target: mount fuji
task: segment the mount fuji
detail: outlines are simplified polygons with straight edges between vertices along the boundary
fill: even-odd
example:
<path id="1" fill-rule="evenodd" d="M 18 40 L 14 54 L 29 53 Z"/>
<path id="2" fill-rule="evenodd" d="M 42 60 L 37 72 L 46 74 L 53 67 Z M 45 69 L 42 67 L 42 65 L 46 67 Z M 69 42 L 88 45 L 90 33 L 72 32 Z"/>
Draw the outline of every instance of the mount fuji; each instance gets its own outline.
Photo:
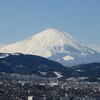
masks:
<path id="1" fill-rule="evenodd" d="M 55 29 L 47 29 L 43 31 L 34 35 L 31 37 L 22 41 L 17 42 L 6 46 L 0 49 L 0 52 L 3 53 L 19 53 L 35 55 L 41 56 L 52 60 L 57 61 L 60 63 L 61 63 L 66 66 L 71 66 L 79 64 L 94 62 L 100 62 L 100 54 L 94 50 L 93 50 L 86 46 L 82 44 L 76 40 L 71 36 L 67 33 L 63 31 Z"/>

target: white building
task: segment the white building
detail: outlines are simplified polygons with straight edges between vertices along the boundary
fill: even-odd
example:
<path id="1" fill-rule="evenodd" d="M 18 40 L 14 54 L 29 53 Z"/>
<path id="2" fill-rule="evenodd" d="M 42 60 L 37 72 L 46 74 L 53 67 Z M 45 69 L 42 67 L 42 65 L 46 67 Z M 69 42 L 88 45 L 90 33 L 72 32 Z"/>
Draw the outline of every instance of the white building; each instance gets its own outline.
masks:
<path id="1" fill-rule="evenodd" d="M 28 96 L 28 100 L 33 100 L 33 96 Z"/>

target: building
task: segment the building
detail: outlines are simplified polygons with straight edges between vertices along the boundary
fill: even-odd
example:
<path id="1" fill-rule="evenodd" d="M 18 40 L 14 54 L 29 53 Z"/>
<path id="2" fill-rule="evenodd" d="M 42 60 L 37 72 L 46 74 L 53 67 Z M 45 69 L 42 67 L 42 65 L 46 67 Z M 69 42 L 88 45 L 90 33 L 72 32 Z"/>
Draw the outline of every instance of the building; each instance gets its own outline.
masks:
<path id="1" fill-rule="evenodd" d="M 28 96 L 28 100 L 33 100 L 33 96 Z"/>

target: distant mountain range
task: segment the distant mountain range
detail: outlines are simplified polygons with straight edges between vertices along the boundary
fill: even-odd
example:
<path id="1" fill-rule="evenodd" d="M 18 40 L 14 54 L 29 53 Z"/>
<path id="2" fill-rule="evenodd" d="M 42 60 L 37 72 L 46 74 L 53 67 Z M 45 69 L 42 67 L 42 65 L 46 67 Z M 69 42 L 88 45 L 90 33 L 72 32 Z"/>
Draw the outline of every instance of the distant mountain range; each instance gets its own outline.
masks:
<path id="1" fill-rule="evenodd" d="M 36 55 L 47 58 L 51 60 L 57 61 L 65 66 L 71 66 L 81 64 L 95 62 L 100 62 L 100 53 L 97 52 L 82 44 L 76 40 L 67 33 L 66 33 L 63 31 L 55 29 L 48 29 L 36 34 L 29 38 L 25 40 L 14 43 L 6 46 L 0 49 L 0 52 L 3 53 L 12 53 L 10 54 L 17 53 L 21 53 L 25 54 Z"/>
<path id="2" fill-rule="evenodd" d="M 85 77 L 94 78 L 92 79 L 100 78 L 100 63 L 94 63 L 84 64 L 76 66 L 70 67 L 66 67 L 57 62 L 51 60 L 38 56 L 33 55 L 17 54 L 19 53 L 13 54 L 5 54 L 1 53 L 0 56 L 3 58 L 0 58 L 0 72 L 3 72 L 11 74 L 15 73 L 18 74 L 32 75 L 33 74 L 43 77 L 49 77 L 47 78 L 54 77 L 60 78 L 64 77 L 62 78 L 75 77 Z"/>

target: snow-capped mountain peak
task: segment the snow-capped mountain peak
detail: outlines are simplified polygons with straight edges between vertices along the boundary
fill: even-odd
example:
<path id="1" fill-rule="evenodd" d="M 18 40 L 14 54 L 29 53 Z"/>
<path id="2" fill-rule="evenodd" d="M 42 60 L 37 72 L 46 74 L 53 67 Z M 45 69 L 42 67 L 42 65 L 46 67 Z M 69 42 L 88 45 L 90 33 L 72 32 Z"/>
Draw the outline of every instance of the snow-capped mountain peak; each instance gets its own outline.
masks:
<path id="1" fill-rule="evenodd" d="M 73 60 L 74 60 L 76 56 L 83 56 L 87 55 L 96 54 L 96 51 L 95 51 L 80 43 L 67 33 L 63 31 L 55 29 L 47 29 L 43 31 L 33 35 L 33 36 L 25 40 L 17 42 L 13 44 L 11 44 L 5 47 L 0 49 L 0 52 L 5 53 L 21 53 L 28 54 L 37 55 L 48 58 L 54 60 L 59 61 L 59 62 L 65 59 L 65 58 L 69 60 Z M 69 58 L 70 56 L 70 59 Z"/>

